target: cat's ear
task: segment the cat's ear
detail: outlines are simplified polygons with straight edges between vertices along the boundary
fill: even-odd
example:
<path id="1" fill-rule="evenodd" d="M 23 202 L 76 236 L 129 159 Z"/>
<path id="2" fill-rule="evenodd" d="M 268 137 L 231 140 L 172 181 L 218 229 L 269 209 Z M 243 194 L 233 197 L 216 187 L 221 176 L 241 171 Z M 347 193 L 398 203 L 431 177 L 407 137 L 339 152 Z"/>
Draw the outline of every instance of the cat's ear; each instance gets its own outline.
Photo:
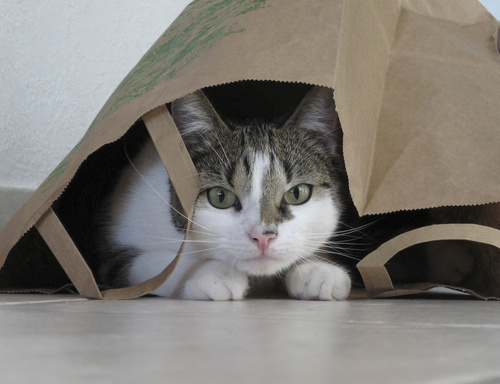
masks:
<path id="1" fill-rule="evenodd" d="M 209 135 L 216 130 L 227 129 L 225 125 L 202 90 L 199 90 L 181 98 L 177 99 L 172 102 L 172 116 L 183 139 L 187 147 L 190 152 L 195 148 L 202 145 Z"/>
<path id="2" fill-rule="evenodd" d="M 284 126 L 292 126 L 311 131 L 318 135 L 321 143 L 329 150 L 331 154 L 336 156 L 341 154 L 342 136 L 342 132 L 338 115 L 336 109 L 332 89 L 325 87 L 314 86 L 305 96 L 293 114 Z"/>

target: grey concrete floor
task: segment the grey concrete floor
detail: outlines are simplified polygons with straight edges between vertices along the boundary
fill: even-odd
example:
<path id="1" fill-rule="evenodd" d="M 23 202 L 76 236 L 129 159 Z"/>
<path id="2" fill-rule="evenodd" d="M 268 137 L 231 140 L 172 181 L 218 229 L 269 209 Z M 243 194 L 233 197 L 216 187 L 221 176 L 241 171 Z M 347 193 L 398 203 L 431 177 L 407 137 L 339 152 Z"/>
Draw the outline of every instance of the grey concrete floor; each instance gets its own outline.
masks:
<path id="1" fill-rule="evenodd" d="M 208 302 L 174 301 L 151 297 L 128 301 L 94 301 L 75 296 L 0 295 L 0 383 L 311 383 L 500 383 L 500 303 L 479 301 L 462 296 L 425 296 L 395 299 L 330 302 L 305 302 L 290 300 L 251 299 L 239 302 Z"/>

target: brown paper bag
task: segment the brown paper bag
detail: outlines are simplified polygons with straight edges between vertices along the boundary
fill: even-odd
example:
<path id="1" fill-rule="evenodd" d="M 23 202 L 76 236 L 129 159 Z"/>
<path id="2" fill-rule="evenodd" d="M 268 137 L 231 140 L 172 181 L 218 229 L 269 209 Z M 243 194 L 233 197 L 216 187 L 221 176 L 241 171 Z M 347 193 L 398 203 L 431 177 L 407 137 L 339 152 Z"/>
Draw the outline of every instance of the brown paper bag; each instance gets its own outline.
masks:
<path id="1" fill-rule="evenodd" d="M 352 197 L 361 215 L 431 207 L 476 205 L 500 201 L 500 174 L 495 171 L 500 155 L 495 146 L 499 142 L 500 60 L 496 46 L 498 23 L 476 0 L 456 0 L 452 2 L 437 0 L 296 0 L 270 0 L 218 1 L 200 0 L 192 3 L 157 41 L 123 81 L 104 106 L 83 138 L 0 232 L 0 266 L 4 264 L 12 250 L 29 230 L 40 234 L 80 294 L 98 298 L 127 298 L 140 296 L 155 289 L 172 273 L 175 262 L 153 279 L 136 287 L 101 292 L 92 274 L 52 207 L 76 174 L 82 163 L 100 148 L 122 137 L 138 118 L 142 117 L 163 159 L 186 212 L 191 212 L 198 189 L 194 168 L 181 139 L 164 104 L 203 87 L 243 80 L 268 80 L 316 84 L 333 88 L 344 133 L 344 152 Z M 374 257 L 366 258 L 363 276 L 371 295 L 392 289 L 372 265 Z M 469 227 L 468 240 L 486 241 L 495 244 L 497 233 L 483 227 Z"/>

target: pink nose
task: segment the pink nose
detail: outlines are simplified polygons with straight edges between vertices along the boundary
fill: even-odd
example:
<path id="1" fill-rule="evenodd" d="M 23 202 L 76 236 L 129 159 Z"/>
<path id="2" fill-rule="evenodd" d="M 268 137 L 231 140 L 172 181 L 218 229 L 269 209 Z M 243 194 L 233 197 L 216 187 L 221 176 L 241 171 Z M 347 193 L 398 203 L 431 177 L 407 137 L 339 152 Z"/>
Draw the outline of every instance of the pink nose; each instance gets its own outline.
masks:
<path id="1" fill-rule="evenodd" d="M 257 246 L 262 253 L 265 253 L 269 246 L 271 241 L 277 237 L 277 233 L 274 231 L 264 231 L 264 233 L 261 229 L 255 228 L 253 228 L 250 232 L 250 236 Z"/>

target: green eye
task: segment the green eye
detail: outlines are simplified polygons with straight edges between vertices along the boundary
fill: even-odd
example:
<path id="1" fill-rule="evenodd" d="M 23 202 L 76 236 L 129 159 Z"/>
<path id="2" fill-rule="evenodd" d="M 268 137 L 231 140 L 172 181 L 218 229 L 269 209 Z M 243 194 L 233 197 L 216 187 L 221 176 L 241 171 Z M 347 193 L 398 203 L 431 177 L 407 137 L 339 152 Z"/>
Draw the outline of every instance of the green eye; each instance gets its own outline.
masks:
<path id="1" fill-rule="evenodd" d="M 224 188 L 220 187 L 216 187 L 208 190 L 207 194 L 209 202 L 216 208 L 221 209 L 226 209 L 234 206 L 239 203 L 238 199 L 235 194 L 228 190 Z"/>
<path id="2" fill-rule="evenodd" d="M 285 193 L 283 197 L 284 202 L 288 204 L 294 205 L 298 205 L 306 203 L 309 199 L 311 195 L 312 191 L 312 186 L 305 184 L 301 184 L 292 188 Z"/>

